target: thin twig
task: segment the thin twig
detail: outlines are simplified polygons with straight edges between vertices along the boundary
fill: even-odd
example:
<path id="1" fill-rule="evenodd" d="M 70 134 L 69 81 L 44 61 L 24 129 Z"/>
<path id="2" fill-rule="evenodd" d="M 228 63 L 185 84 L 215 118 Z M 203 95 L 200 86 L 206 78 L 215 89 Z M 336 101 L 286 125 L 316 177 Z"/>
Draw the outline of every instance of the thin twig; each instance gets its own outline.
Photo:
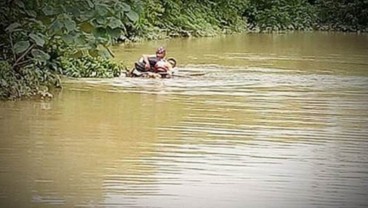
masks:
<path id="1" fill-rule="evenodd" d="M 29 59 L 18 63 L 17 65 L 21 65 L 27 63 L 27 62 L 31 62 L 33 60 Z"/>
<path id="2" fill-rule="evenodd" d="M 106 50 L 107 48 L 107 50 L 112 57 L 114 58 L 115 56 L 113 52 L 112 53 L 111 49 L 104 45 L 102 45 Z"/>

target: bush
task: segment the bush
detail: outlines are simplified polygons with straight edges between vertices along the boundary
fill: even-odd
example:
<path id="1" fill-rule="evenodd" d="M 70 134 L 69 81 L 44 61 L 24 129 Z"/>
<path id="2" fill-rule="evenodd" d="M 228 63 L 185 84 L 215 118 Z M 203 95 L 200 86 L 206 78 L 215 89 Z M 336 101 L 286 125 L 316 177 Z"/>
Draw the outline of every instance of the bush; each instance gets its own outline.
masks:
<path id="1" fill-rule="evenodd" d="M 60 79 L 58 75 L 53 72 L 48 70 L 42 69 L 39 66 L 29 65 L 25 67 L 18 70 L 14 70 L 8 62 L 4 61 L 0 61 L 0 99 L 14 99 L 24 97 L 28 97 L 41 94 L 48 93 L 48 90 L 53 87 L 60 87 L 61 85 Z"/>
<path id="2" fill-rule="evenodd" d="M 13 98 L 35 94 L 44 85 L 60 86 L 58 74 L 80 77 L 88 77 L 92 75 L 102 77 L 118 76 L 117 69 L 123 68 L 102 57 L 110 58 L 112 54 L 108 47 L 114 43 L 117 37 L 128 34 L 126 27 L 133 24 L 138 18 L 138 14 L 126 3 L 115 0 L 98 0 L 64 1 L 55 0 L 51 1 L 35 0 L 26 1 L 18 0 L 0 1 L 0 33 L 1 47 L 0 59 L 2 63 L 1 82 L 2 86 L 1 98 Z M 60 60 L 70 60 L 68 65 L 62 64 Z M 87 64 L 89 60 L 95 67 L 91 67 Z M 72 68 L 77 71 L 71 72 Z"/>
<path id="3" fill-rule="evenodd" d="M 126 70 L 123 64 L 118 64 L 111 61 L 111 60 L 100 57 L 83 56 L 78 58 L 68 58 L 62 57 L 60 61 L 60 65 L 62 74 L 66 75 L 66 76 L 78 78 L 83 77 L 89 77 L 110 78 L 119 76 L 121 72 Z"/>
<path id="4" fill-rule="evenodd" d="M 317 9 L 318 19 L 318 28 L 323 29 L 333 30 L 348 31 L 364 31 L 368 32 L 368 1 L 356 0 L 349 1 L 343 0 L 317 0 L 315 4 Z"/>
<path id="5" fill-rule="evenodd" d="M 314 7 L 304 0 L 276 0 L 272 1 L 264 0 L 250 0 L 250 3 L 246 9 L 243 15 L 248 19 L 248 23 L 251 30 L 257 28 L 261 31 L 268 31 L 291 30 L 309 30 L 313 28 L 316 19 Z"/>

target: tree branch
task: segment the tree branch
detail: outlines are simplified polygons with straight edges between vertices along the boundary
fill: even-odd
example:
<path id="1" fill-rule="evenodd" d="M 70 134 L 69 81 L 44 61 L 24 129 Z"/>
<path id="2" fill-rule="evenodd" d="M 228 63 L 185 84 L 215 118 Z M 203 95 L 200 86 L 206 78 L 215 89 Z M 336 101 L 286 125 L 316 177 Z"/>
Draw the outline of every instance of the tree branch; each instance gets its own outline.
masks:
<path id="1" fill-rule="evenodd" d="M 28 54 L 30 50 L 34 48 L 36 45 L 34 44 L 30 46 L 22 55 L 22 56 L 19 57 L 15 62 L 12 67 L 14 70 L 15 66 L 17 66 L 18 65 L 20 60 L 21 60 Z"/>
<path id="2" fill-rule="evenodd" d="M 111 49 L 104 45 L 102 45 L 109 53 L 114 59 L 115 56 L 114 54 L 111 50 Z"/>
<path id="3" fill-rule="evenodd" d="M 16 60 L 16 56 L 13 45 L 13 41 L 12 38 L 11 33 L 9 33 L 9 37 L 10 41 L 11 49 L 13 53 L 14 60 Z"/>

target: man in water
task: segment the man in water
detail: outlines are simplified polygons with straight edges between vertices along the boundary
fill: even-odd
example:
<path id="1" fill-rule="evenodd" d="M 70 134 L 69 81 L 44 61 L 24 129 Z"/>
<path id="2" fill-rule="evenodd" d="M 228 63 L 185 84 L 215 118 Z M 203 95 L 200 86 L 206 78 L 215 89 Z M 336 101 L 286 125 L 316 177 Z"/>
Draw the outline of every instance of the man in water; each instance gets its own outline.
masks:
<path id="1" fill-rule="evenodd" d="M 166 55 L 166 51 L 164 47 L 160 47 L 156 50 L 156 54 L 154 55 L 149 55 L 143 54 L 139 61 L 135 63 L 135 69 L 137 70 L 133 70 L 133 75 L 135 72 L 137 76 L 138 74 L 139 76 L 140 72 L 154 72 L 154 68 L 157 62 L 163 60 L 165 60 L 164 59 Z"/>
<path id="2" fill-rule="evenodd" d="M 165 59 L 166 53 L 166 51 L 164 47 L 159 47 L 156 51 L 156 55 L 142 55 L 138 62 L 135 63 L 135 67 L 131 72 L 131 76 L 138 77 L 144 76 L 153 77 L 171 77 L 173 74 L 175 70 L 174 69 L 176 65 L 176 61 L 174 58 L 170 58 L 167 60 Z"/>

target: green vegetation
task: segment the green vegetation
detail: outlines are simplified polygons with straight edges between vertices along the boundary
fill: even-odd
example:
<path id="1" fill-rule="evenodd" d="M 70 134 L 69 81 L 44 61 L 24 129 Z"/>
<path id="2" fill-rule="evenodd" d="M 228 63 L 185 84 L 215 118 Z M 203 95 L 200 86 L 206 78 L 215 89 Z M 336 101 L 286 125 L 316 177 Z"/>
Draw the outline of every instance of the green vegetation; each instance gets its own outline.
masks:
<path id="1" fill-rule="evenodd" d="M 125 0 L 5 0 L 0 2 L 0 99 L 15 98 L 34 95 L 53 87 L 61 87 L 60 76 L 77 77 L 117 77 L 126 67 L 121 63 L 115 63 L 110 59 L 113 55 L 109 49 L 111 45 L 121 41 L 135 41 L 143 39 L 153 39 L 183 36 L 213 36 L 223 33 L 250 31 L 263 31 L 268 32 L 284 30 L 335 30 L 368 32 L 368 0 L 230 0 Z"/>
<path id="2" fill-rule="evenodd" d="M 303 0 L 276 0 L 272 1 L 266 0 L 250 0 L 250 6 L 246 9 L 244 14 L 248 21 L 250 29 L 257 29 L 261 31 L 269 31 L 292 30 L 311 30 L 316 20 L 315 9 L 307 1 Z"/>
<path id="3" fill-rule="evenodd" d="M 316 8 L 318 18 L 316 24 L 318 29 L 323 30 L 330 30 L 345 31 L 354 32 L 358 31 L 363 32 L 368 32 L 368 0 L 317 0 L 311 2 Z"/>
<path id="4" fill-rule="evenodd" d="M 368 32 L 368 0 L 249 0 L 249 3 L 245 10 L 244 14 L 249 24 L 249 29 L 257 29 L 261 31 L 297 30 L 332 30 L 336 31 L 363 32 Z"/>
<path id="5" fill-rule="evenodd" d="M 150 39 L 152 39 L 169 36 L 171 37 L 182 36 L 213 36 L 222 33 L 227 33 L 245 31 L 246 29 L 246 21 L 243 20 L 242 14 L 249 2 L 242 0 L 230 0 L 226 1 L 222 0 L 204 0 L 200 1 L 192 0 L 148 0 L 145 3 L 140 13 L 140 17 L 141 17 L 135 26 L 137 31 L 136 35 Z"/>
<path id="6" fill-rule="evenodd" d="M 118 1 L 101 1 L 97 0 L 71 1 L 53 0 L 55 1 L 37 0 L 24 1 L 20 0 L 12 0 L 5 2 L 1 2 L 0 20 L 1 30 L 0 83 L 1 87 L 0 98 L 14 98 L 32 95 L 42 92 L 45 87 L 60 87 L 60 75 L 76 77 L 111 77 L 119 75 L 120 71 L 124 69 L 123 65 L 111 62 L 108 58 L 113 56 L 108 48 L 121 34 L 128 33 L 124 25 L 132 25 L 138 18 L 138 14 L 132 10 L 128 4 Z"/>

